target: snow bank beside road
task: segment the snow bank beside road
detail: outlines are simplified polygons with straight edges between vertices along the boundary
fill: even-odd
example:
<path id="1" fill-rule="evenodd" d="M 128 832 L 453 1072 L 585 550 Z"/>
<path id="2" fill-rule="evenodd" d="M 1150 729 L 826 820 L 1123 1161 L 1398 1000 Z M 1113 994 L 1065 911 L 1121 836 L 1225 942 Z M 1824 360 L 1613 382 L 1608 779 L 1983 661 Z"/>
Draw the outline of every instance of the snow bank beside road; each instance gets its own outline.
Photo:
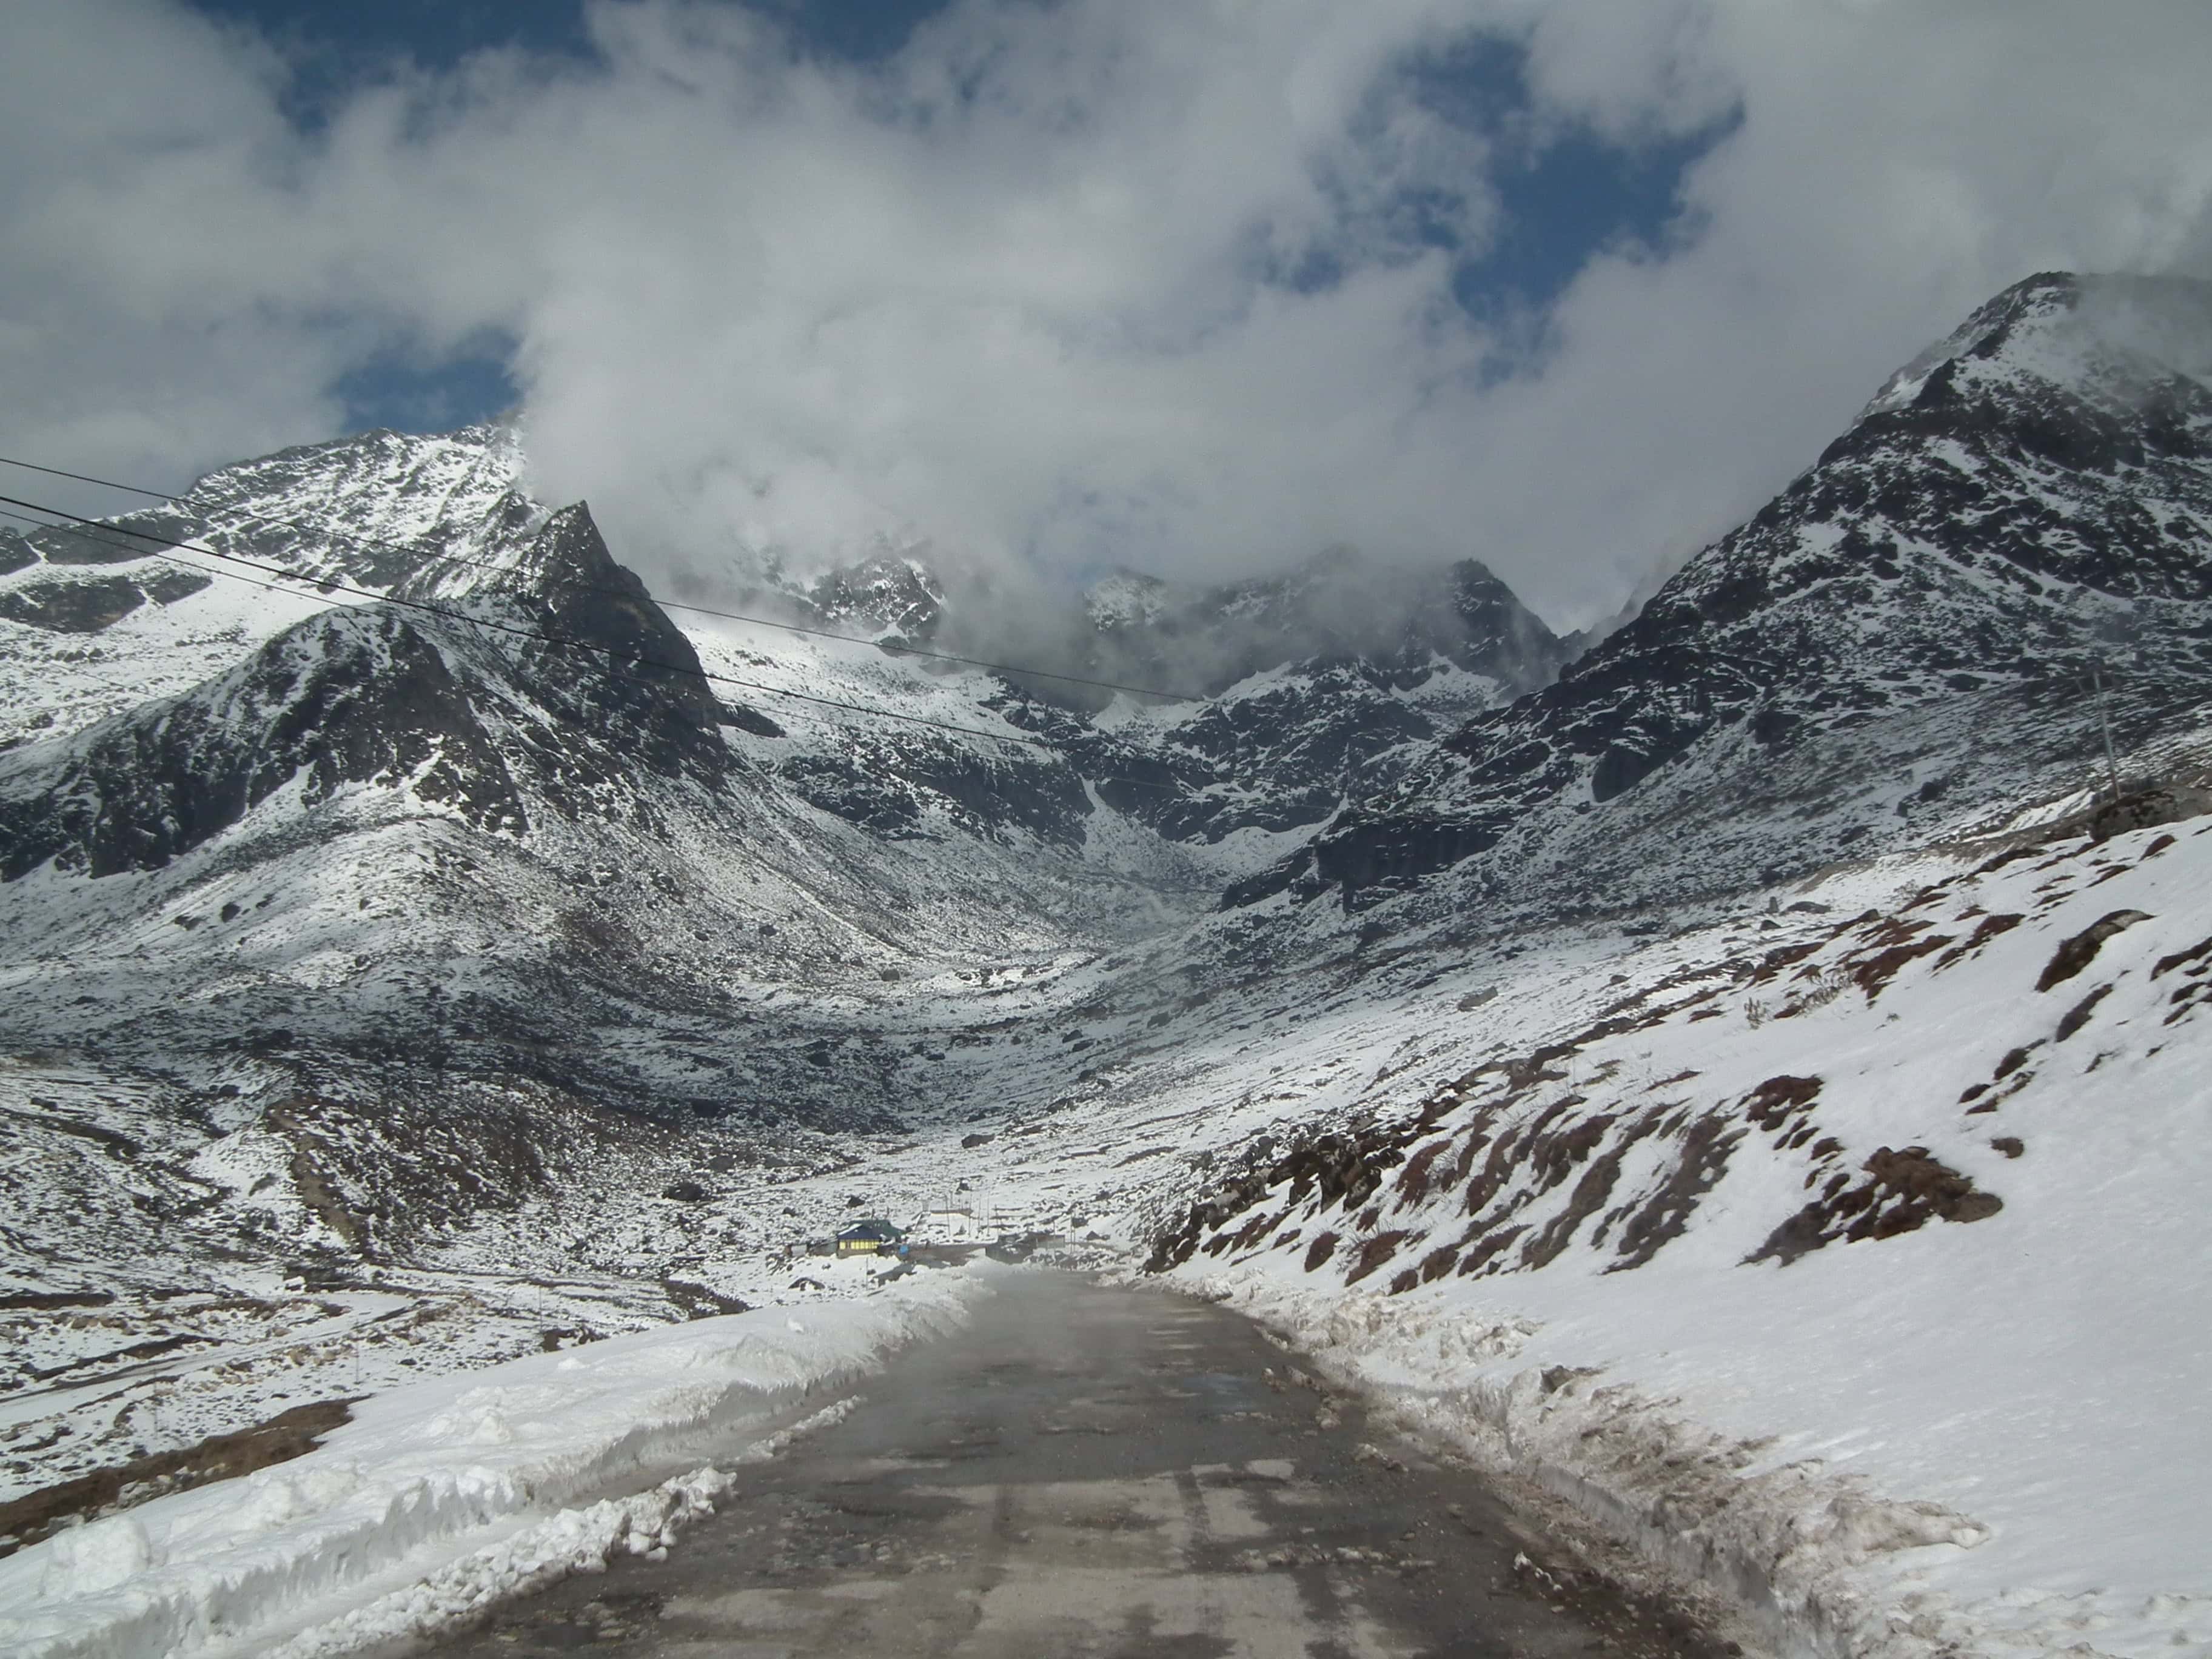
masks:
<path id="1" fill-rule="evenodd" d="M 1784 1652 L 1830 1656 L 2078 1654 L 2140 1659 L 2212 1655 L 2212 1534 L 2203 1492 L 2212 1450 L 2202 1407 L 2212 1278 L 2134 1271 L 2095 1248 L 2085 1226 L 2032 1245 L 1923 1233 L 1729 1277 L 1692 1265 L 1603 1277 L 1565 1272 L 1392 1296 L 1295 1283 L 1296 1263 L 1254 1261 L 1200 1281 L 1207 1292 L 1269 1323 L 1343 1379 L 1381 1395 L 1425 1437 L 1547 1489 L 1656 1562 L 1757 1613 Z"/>
<path id="2" fill-rule="evenodd" d="M 1683 1582 L 1716 1590 L 1758 1622 L 1778 1652 L 1831 1659 L 1999 1650 L 1968 1641 L 1953 1601 L 1958 1557 L 1988 1542 L 1992 1529 L 1976 1516 L 1933 1501 L 1896 1501 L 1890 1482 L 1857 1474 L 1853 1459 L 1931 1401 L 1890 1400 L 1893 1411 L 1831 1414 L 1822 1429 L 1753 1437 L 1738 1419 L 1784 1420 L 1787 1366 L 1807 1360 L 1803 1308 L 1769 1352 L 1759 1353 L 1759 1328 L 1791 1323 L 1792 1310 L 1760 1297 L 1728 1310 L 1706 1330 L 1690 1329 L 1681 1310 L 1704 1287 L 1674 1285 L 1686 1300 L 1645 1301 L 1616 1281 L 1577 1298 L 1551 1285 L 1520 1299 L 1516 1312 L 1464 1297 L 1424 1298 L 1425 1307 L 1355 1291 L 1328 1295 L 1244 1268 L 1204 1281 L 1209 1293 L 1262 1320 L 1315 1356 L 1334 1378 L 1379 1397 L 1421 1436 L 1547 1492 Z M 1876 1396 L 1845 1330 L 1822 1359 Z M 2022 1650 L 2068 1645 L 2025 1639 Z"/>
<path id="3" fill-rule="evenodd" d="M 425 1627 L 504 1595 L 588 1566 L 623 1547 L 653 1548 L 728 1483 L 716 1470 L 699 1469 L 640 1495 L 562 1511 L 567 1502 L 727 1448 L 750 1425 L 764 1429 L 800 1408 L 809 1393 L 872 1370 L 892 1348 L 956 1327 L 982 1284 L 973 1275 L 933 1273 L 911 1277 L 864 1298 L 805 1309 L 762 1310 L 611 1339 L 581 1349 L 538 1355 L 369 1399 L 313 1452 L 252 1476 L 172 1496 L 73 1530 L 0 1562 L 0 1647 L 21 1659 L 102 1659 L 152 1653 L 264 1651 L 295 1635 L 295 1652 L 318 1652 Z"/>

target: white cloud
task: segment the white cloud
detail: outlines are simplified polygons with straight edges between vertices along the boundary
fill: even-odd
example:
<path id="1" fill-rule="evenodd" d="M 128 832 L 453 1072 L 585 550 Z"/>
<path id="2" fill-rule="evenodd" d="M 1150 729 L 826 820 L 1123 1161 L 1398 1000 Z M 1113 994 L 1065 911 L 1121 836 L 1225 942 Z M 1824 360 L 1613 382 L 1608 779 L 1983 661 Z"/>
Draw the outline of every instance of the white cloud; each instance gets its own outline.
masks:
<path id="1" fill-rule="evenodd" d="M 1653 559 L 1726 526 L 1808 461 L 1895 364 L 1996 288 L 2041 266 L 2166 268 L 2212 252 L 2212 128 L 2192 70 L 2212 45 L 2212 15 L 2191 0 L 2089 10 L 2062 0 L 1835 0 L 1780 8 L 1762 0 L 966 0 L 867 70 L 799 60 L 775 26 L 738 9 L 656 0 L 597 7 L 593 66 L 489 54 L 442 78 L 398 71 L 305 136 L 278 115 L 282 68 L 265 50 L 162 0 L 15 8 L 0 59 L 0 144 L 37 162 L 6 174 L 0 257 L 0 441 L 11 452 L 166 477 L 335 429 L 334 376 L 379 345 L 445 349 L 489 327 L 513 334 L 541 488 L 592 500 L 623 550 L 650 569 L 701 566 L 740 539 L 830 554 L 901 527 L 975 554 L 1064 569 L 1110 559 L 1212 571 L 1271 564 L 1342 538 L 1395 557 L 1478 553 L 1562 623 L 1601 613 Z M 1742 119 L 1686 180 L 1697 233 L 1666 251 L 1596 257 L 1545 320 L 1540 353 L 1484 334 L 1452 304 L 1450 260 L 1422 243 L 1439 226 L 1475 246 L 1500 230 L 1489 146 L 1419 103 L 1399 69 L 1472 28 L 1528 41 L 1535 130 L 1578 123 L 1627 145 L 1684 133 L 1736 106 Z M 1297 291 L 1282 276 L 1334 268 L 1342 280 Z"/>
<path id="2" fill-rule="evenodd" d="M 0 434 L 16 453 L 164 474 L 209 433 L 251 452 L 321 432 L 338 413 L 323 389 L 343 361 L 337 341 L 307 341 L 263 309 L 252 283 L 240 283 L 234 249 L 211 256 L 242 211 L 256 216 L 295 140 L 274 111 L 274 58 L 168 6 L 122 5 L 11 7 L 0 37 Z"/>

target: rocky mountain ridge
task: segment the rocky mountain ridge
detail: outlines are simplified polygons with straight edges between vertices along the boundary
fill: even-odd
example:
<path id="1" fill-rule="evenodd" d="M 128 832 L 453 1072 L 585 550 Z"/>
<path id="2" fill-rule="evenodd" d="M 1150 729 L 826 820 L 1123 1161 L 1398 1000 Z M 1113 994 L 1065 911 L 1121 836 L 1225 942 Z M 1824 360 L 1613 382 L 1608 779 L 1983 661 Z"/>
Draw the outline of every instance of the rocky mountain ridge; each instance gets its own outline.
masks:
<path id="1" fill-rule="evenodd" d="M 1135 686 L 1173 702 L 1215 697 L 1253 676 L 1286 667 L 1359 665 L 1409 689 L 1446 665 L 1494 678 L 1509 698 L 1549 682 L 1583 641 L 1559 637 L 1480 561 L 1468 557 L 1424 566 L 1386 565 L 1347 545 L 1324 549 L 1275 574 L 1228 581 L 1188 582 L 1133 570 L 1114 570 L 1069 596 L 1018 588 L 1006 576 L 954 560 L 933 563 L 933 549 L 919 546 L 880 553 L 801 579 L 771 558 L 738 584 L 739 605 L 777 614 L 804 625 L 1016 665 L 1007 678 L 1029 691 L 1087 714 L 1103 708 L 1110 685 Z"/>
<path id="2" fill-rule="evenodd" d="M 1717 875 L 1740 884 L 1906 843 L 1969 800 L 2055 792 L 2087 779 L 2108 720 L 2122 750 L 2185 730 L 2212 662 L 2212 391 L 2203 374 L 2212 289 L 2199 283 L 2046 275 L 2016 284 L 1891 382 L 1817 463 L 1745 525 L 1691 560 L 1635 617 L 1528 698 L 1474 716 L 1396 793 L 1348 807 L 1310 845 L 1231 896 L 1244 903 L 1283 891 L 1370 904 L 1454 865 L 1481 891 L 1523 896 L 1573 867 L 1589 902 L 1638 902 L 1665 890 L 1638 868 L 1667 862 L 1656 845 L 1766 805 L 1756 861 L 1731 858 Z"/>
<path id="3" fill-rule="evenodd" d="M 1425 568 L 1383 566 L 1346 546 L 1322 550 L 1280 575 L 1194 586 L 1124 572 L 1093 586 L 1083 598 L 1094 635 L 1087 663 L 1113 676 L 1191 685 L 1215 696 L 1255 674 L 1297 662 L 1359 666 L 1402 689 L 1418 685 L 1444 664 L 1497 678 L 1509 698 L 1549 683 L 1572 654 L 1569 647 L 1479 561 L 1467 558 Z"/>

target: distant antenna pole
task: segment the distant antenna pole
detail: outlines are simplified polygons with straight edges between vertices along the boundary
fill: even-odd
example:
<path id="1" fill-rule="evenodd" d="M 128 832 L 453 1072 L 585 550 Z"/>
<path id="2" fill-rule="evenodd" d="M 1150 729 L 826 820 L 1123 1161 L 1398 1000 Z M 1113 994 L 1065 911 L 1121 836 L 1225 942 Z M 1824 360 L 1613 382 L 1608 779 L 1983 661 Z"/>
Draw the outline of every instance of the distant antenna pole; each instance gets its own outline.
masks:
<path id="1" fill-rule="evenodd" d="M 2102 739 L 2107 763 L 2109 785 L 2113 802 L 2117 804 L 2120 798 L 2120 789 L 2109 717 L 2107 689 L 2100 659 L 2093 659 L 2093 672 Z"/>

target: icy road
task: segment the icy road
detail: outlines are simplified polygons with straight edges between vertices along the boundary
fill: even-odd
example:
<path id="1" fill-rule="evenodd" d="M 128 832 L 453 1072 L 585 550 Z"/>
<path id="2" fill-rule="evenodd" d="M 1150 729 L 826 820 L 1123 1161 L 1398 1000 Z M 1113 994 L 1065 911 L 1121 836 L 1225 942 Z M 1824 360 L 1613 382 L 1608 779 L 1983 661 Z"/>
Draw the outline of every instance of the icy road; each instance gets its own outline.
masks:
<path id="1" fill-rule="evenodd" d="M 1068 1273 L 1008 1273 L 967 1329 L 899 1356 L 847 1418 L 756 1470 L 662 1561 L 624 1558 L 607 1575 L 573 1579 L 434 1651 L 481 1656 L 607 1650 L 664 1656 L 974 1656 L 978 1659 L 1382 1659 L 1383 1656 L 1717 1655 L 1732 1650 L 1662 1607 L 1628 1599 L 1589 1578 L 1473 1483 L 1366 1421 L 1357 1402 L 1322 1389 L 1243 1316 L 1167 1294 L 1101 1288 Z"/>

